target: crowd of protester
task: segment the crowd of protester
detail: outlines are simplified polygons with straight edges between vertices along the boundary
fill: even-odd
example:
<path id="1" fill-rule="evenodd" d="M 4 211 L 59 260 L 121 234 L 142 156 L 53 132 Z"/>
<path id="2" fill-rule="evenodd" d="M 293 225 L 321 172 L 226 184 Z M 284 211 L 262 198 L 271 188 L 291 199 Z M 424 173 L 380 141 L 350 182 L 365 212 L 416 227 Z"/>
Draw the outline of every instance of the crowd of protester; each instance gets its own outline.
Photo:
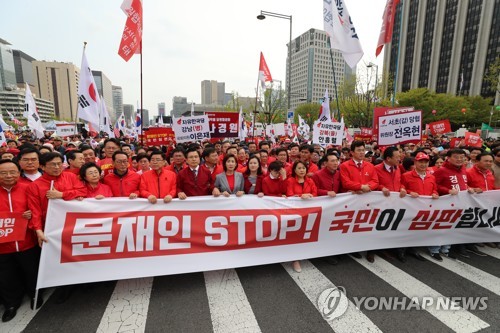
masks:
<path id="1" fill-rule="evenodd" d="M 446 138 L 433 138 L 422 144 L 408 144 L 381 148 L 374 142 L 366 144 L 362 141 L 354 141 L 341 147 L 292 143 L 289 139 L 273 144 L 267 141 L 253 142 L 228 141 L 195 143 L 156 147 L 143 147 L 131 138 L 83 141 L 78 135 L 65 140 L 58 137 L 37 141 L 26 138 L 8 140 L 0 149 L 0 211 L 22 213 L 29 222 L 24 241 L 0 243 L 0 298 L 6 308 L 1 320 L 5 322 L 13 319 L 26 293 L 31 299 L 31 308 L 38 308 L 44 303 L 43 295 L 39 295 L 37 305 L 34 300 L 40 249 L 47 240 L 44 231 L 46 220 L 48 201 L 56 199 L 79 200 L 86 198 L 104 199 L 109 197 L 144 198 L 152 204 L 169 203 L 175 198 L 182 200 L 195 196 L 211 195 L 215 197 L 242 196 L 250 194 L 260 196 L 299 197 L 305 200 L 318 196 L 336 197 L 337 193 L 351 192 L 356 195 L 377 191 L 386 196 L 396 195 L 412 197 L 429 196 L 436 200 L 443 195 L 455 195 L 461 191 L 479 193 L 500 188 L 500 141 L 489 141 L 483 148 L 471 147 L 451 148 Z M 498 243 L 482 244 L 437 244 L 426 249 L 434 260 L 443 261 L 442 256 L 453 258 L 485 255 L 477 246 L 500 247 Z M 392 251 L 400 261 L 406 262 L 406 252 L 421 260 L 425 260 L 416 248 L 399 248 Z M 60 287 L 55 303 L 63 303 L 70 297 L 73 286 Z M 374 262 L 377 249 L 366 252 L 366 260 Z M 337 264 L 340 256 L 324 258 L 331 264 Z M 296 272 L 301 272 L 300 261 L 293 261 L 292 266 Z M 362 254 L 352 253 L 358 259 Z"/>

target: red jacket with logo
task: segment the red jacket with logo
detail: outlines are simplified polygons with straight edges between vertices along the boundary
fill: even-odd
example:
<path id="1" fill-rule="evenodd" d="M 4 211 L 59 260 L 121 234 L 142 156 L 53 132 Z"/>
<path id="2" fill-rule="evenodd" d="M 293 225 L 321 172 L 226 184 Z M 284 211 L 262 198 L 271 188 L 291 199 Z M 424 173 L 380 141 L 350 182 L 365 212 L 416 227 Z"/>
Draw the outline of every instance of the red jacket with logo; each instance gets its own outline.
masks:
<path id="1" fill-rule="evenodd" d="M 184 192 L 188 196 L 198 196 L 211 195 L 214 187 L 214 180 L 209 170 L 200 166 L 198 167 L 198 171 L 197 176 L 195 181 L 194 174 L 189 166 L 180 171 L 177 176 L 177 193 Z"/>
<path id="2" fill-rule="evenodd" d="M 487 170 L 484 172 L 479 169 L 476 164 L 474 166 L 466 171 L 468 181 L 468 185 L 473 188 L 480 188 L 484 191 L 495 190 L 495 177 L 491 171 L 492 170 Z"/>
<path id="3" fill-rule="evenodd" d="M 447 195 L 451 189 L 456 189 L 459 191 L 463 191 L 468 189 L 468 181 L 467 177 L 466 168 L 464 165 L 458 168 L 447 161 L 445 161 L 441 168 L 437 169 L 434 174 L 438 188 L 439 195 Z"/>
<path id="4" fill-rule="evenodd" d="M 124 175 L 120 176 L 114 172 L 110 173 L 103 178 L 103 183 L 110 187 L 114 197 L 128 197 L 132 193 L 136 193 L 139 197 L 139 191 L 141 176 L 134 172 L 128 169 Z"/>
<path id="5" fill-rule="evenodd" d="M 164 166 L 159 175 L 155 170 L 151 170 L 146 172 L 141 175 L 140 190 L 140 196 L 144 198 L 148 198 L 151 194 L 158 198 L 163 198 L 168 195 L 172 196 L 172 198 L 175 198 L 177 193 L 176 191 L 177 189 L 176 182 L 177 184 L 177 175 L 173 172 L 168 170 Z"/>
<path id="6" fill-rule="evenodd" d="M 78 197 L 86 197 L 87 191 L 82 183 L 74 174 L 62 172 L 60 176 L 57 177 L 51 176 L 45 173 L 27 188 L 28 198 L 28 206 L 32 213 L 32 217 L 29 224 L 29 227 L 34 230 L 44 230 L 45 223 L 48 205 L 48 199 L 46 196 L 47 191 L 51 188 L 52 181 L 54 189 L 63 193 L 63 200 L 72 200 Z"/>
<path id="7" fill-rule="evenodd" d="M 391 173 L 386 168 L 383 162 L 375 166 L 375 170 L 376 170 L 379 183 L 378 190 L 380 191 L 384 188 L 386 188 L 393 192 L 399 192 L 401 189 L 401 171 L 399 167 L 395 167 Z"/>
<path id="8" fill-rule="evenodd" d="M 85 185 L 87 192 L 86 198 L 94 198 L 98 195 L 102 195 L 105 197 L 113 197 L 113 194 L 110 187 L 107 185 L 102 183 L 98 183 L 97 187 L 93 188 L 87 183 Z"/>
<path id="9" fill-rule="evenodd" d="M 6 190 L 2 187 L 0 187 L 0 211 L 7 212 L 18 212 L 22 213 L 29 210 L 26 190 L 29 185 L 18 183 L 9 191 Z M 37 245 L 37 238 L 33 230 L 29 228 L 26 228 L 25 238 L 21 241 L 17 241 L 2 243 L 0 243 L 0 254 L 19 252 L 30 249 Z"/>
<path id="10" fill-rule="evenodd" d="M 373 191 L 378 189 L 379 182 L 377 174 L 374 165 L 363 160 L 361 168 L 358 168 L 354 160 L 351 159 L 339 165 L 342 190 L 346 192 L 349 191 L 357 191 L 361 190 L 361 186 L 366 183 L 370 188 Z"/>
<path id="11" fill-rule="evenodd" d="M 418 173 L 414 170 L 409 172 L 404 173 L 401 177 L 401 182 L 405 189 L 409 192 L 415 192 L 421 195 L 425 195 L 430 196 L 433 194 L 438 194 L 436 181 L 435 176 L 427 172 L 423 180 Z"/>

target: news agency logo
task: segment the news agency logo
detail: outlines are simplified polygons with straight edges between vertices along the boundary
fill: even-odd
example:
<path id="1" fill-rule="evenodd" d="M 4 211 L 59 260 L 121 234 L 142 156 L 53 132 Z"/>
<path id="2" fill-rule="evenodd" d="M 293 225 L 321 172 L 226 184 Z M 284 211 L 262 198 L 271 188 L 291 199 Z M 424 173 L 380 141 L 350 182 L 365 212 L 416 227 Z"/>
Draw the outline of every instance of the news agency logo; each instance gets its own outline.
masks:
<path id="1" fill-rule="evenodd" d="M 320 312 L 325 320 L 329 321 L 339 317 L 343 315 L 347 311 L 349 304 L 345 288 L 341 286 L 335 287 L 326 289 L 319 295 L 317 303 L 319 308 Z"/>
<path id="2" fill-rule="evenodd" d="M 462 296 L 444 297 L 431 297 L 427 296 L 419 297 L 375 297 L 371 296 L 367 297 L 355 297 L 351 298 L 356 311 L 417 311 L 433 309 L 440 311 L 457 311 L 461 310 L 472 311 L 482 311 L 488 309 L 488 297 L 483 296 L 475 297 Z M 347 310 L 349 306 L 349 300 L 346 295 L 346 291 L 344 287 L 339 286 L 324 290 L 319 296 L 317 302 L 318 307 L 324 319 L 328 321 L 341 317 Z"/>

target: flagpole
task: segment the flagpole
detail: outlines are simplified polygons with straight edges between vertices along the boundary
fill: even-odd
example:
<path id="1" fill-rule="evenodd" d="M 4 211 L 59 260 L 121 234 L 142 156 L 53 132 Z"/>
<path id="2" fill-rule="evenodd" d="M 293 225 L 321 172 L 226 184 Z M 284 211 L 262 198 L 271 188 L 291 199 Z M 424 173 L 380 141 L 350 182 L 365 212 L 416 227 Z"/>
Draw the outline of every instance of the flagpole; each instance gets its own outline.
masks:
<path id="1" fill-rule="evenodd" d="M 400 23 L 399 28 L 398 47 L 398 51 L 396 61 L 396 69 L 394 81 L 394 93 L 392 99 L 392 106 L 394 107 L 397 88 L 398 75 L 399 71 L 399 59 L 401 51 L 401 43 L 402 45 L 401 38 L 402 31 L 403 17 L 403 12 L 404 0 L 400 0 Z"/>
<path id="2" fill-rule="evenodd" d="M 78 102 L 77 105 L 77 113 L 76 111 L 74 120 L 75 126 L 75 133 L 79 132 L 78 131 L 77 125 L 78 115 Z M 85 53 L 87 42 L 85 41 L 84 40 L 83 53 Z M 80 71 L 84 70 L 85 69 L 80 69 Z M 89 131 L 90 133 L 90 129 L 89 127 Z"/>
<path id="3" fill-rule="evenodd" d="M 260 79 L 260 70 L 259 72 L 256 89 L 255 108 L 254 106 L 253 118 L 252 135 L 252 140 L 255 136 L 255 132 L 256 122 L 255 124 L 257 110 L 258 94 Z"/>
<path id="4" fill-rule="evenodd" d="M 143 141 L 143 126 L 144 122 L 143 111 L 143 72 L 142 67 L 143 69 L 143 64 L 142 60 L 143 60 L 142 40 L 141 38 L 140 47 L 140 90 L 141 108 L 140 112 L 141 116 L 141 138 L 140 143 L 141 141 L 141 146 L 144 146 Z"/>
<path id="5" fill-rule="evenodd" d="M 340 114 L 341 114 L 339 105 L 337 87 L 335 73 L 334 63 L 333 54 L 333 49 L 329 45 L 332 65 L 333 79 L 335 91 L 335 95 L 338 113 L 337 114 L 337 118 L 340 122 Z M 330 42 L 330 38 L 327 39 L 328 45 Z"/>

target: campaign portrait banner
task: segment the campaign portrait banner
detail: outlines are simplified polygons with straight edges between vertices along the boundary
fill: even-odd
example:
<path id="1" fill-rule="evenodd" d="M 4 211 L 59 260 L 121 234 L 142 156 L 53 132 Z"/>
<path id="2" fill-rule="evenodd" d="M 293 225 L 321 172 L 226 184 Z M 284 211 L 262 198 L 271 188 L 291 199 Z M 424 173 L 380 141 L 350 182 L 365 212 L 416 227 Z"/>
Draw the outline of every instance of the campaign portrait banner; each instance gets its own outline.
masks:
<path id="1" fill-rule="evenodd" d="M 414 111 L 414 107 L 401 107 L 397 108 L 385 107 L 376 107 L 375 109 L 374 107 L 373 120 L 373 124 L 372 128 L 374 136 L 378 136 L 379 126 L 379 118 L 382 116 L 398 114 L 403 113 L 410 112 Z"/>
<path id="2" fill-rule="evenodd" d="M 209 119 L 210 130 L 210 134 L 211 138 L 234 138 L 238 137 L 239 123 L 239 112 L 205 112 Z"/>
<path id="3" fill-rule="evenodd" d="M 146 144 L 148 146 L 168 145 L 175 141 L 175 134 L 172 128 L 160 127 L 150 127 L 149 129 L 144 131 L 143 141 L 144 139 Z"/>
<path id="4" fill-rule="evenodd" d="M 4 243 L 16 241 L 21 241 L 25 239 L 28 220 L 21 215 L 24 213 L 9 212 L 0 212 L 0 243 Z"/>
<path id="5" fill-rule="evenodd" d="M 319 144 L 325 146 L 330 144 L 337 145 L 342 145 L 342 141 L 344 132 L 344 123 L 321 121 L 323 122 L 317 121 L 314 122 L 313 129 L 313 144 Z"/>
<path id="6" fill-rule="evenodd" d="M 408 112 L 379 117 L 379 121 L 378 142 L 379 146 L 389 146 L 398 144 L 402 144 L 410 142 L 417 143 L 421 141 L 422 131 L 422 111 L 414 111 L 412 112 Z"/>
<path id="7" fill-rule="evenodd" d="M 173 118 L 172 123 L 172 127 L 175 134 L 175 138 L 177 143 L 187 142 L 192 141 L 199 141 L 207 139 L 210 139 L 210 132 L 209 119 L 207 115 L 201 115 L 199 116 L 183 116 L 179 118 Z"/>
<path id="8" fill-rule="evenodd" d="M 451 132 L 451 125 L 448 119 L 443 120 L 429 123 L 429 128 L 432 135 L 437 135 Z"/>
<path id="9" fill-rule="evenodd" d="M 75 123 L 67 123 L 65 124 L 56 124 L 56 135 L 60 137 L 65 137 L 74 135 L 79 134 L 77 130 L 77 125 L 76 127 Z"/>
<path id="10" fill-rule="evenodd" d="M 62 285 L 224 269 L 283 262 L 376 249 L 482 242 L 500 242 L 500 190 L 476 194 L 464 192 L 435 199 L 428 197 L 400 198 L 398 192 L 386 197 L 379 191 L 360 195 L 340 194 L 334 198 L 320 197 L 311 199 L 246 196 L 241 197 L 217 198 L 210 196 L 188 198 L 184 200 L 173 199 L 172 203 L 151 205 L 146 199 L 107 198 L 102 200 L 88 199 L 81 201 L 50 200 L 45 231 L 48 242 L 43 244 L 37 289 Z"/>

